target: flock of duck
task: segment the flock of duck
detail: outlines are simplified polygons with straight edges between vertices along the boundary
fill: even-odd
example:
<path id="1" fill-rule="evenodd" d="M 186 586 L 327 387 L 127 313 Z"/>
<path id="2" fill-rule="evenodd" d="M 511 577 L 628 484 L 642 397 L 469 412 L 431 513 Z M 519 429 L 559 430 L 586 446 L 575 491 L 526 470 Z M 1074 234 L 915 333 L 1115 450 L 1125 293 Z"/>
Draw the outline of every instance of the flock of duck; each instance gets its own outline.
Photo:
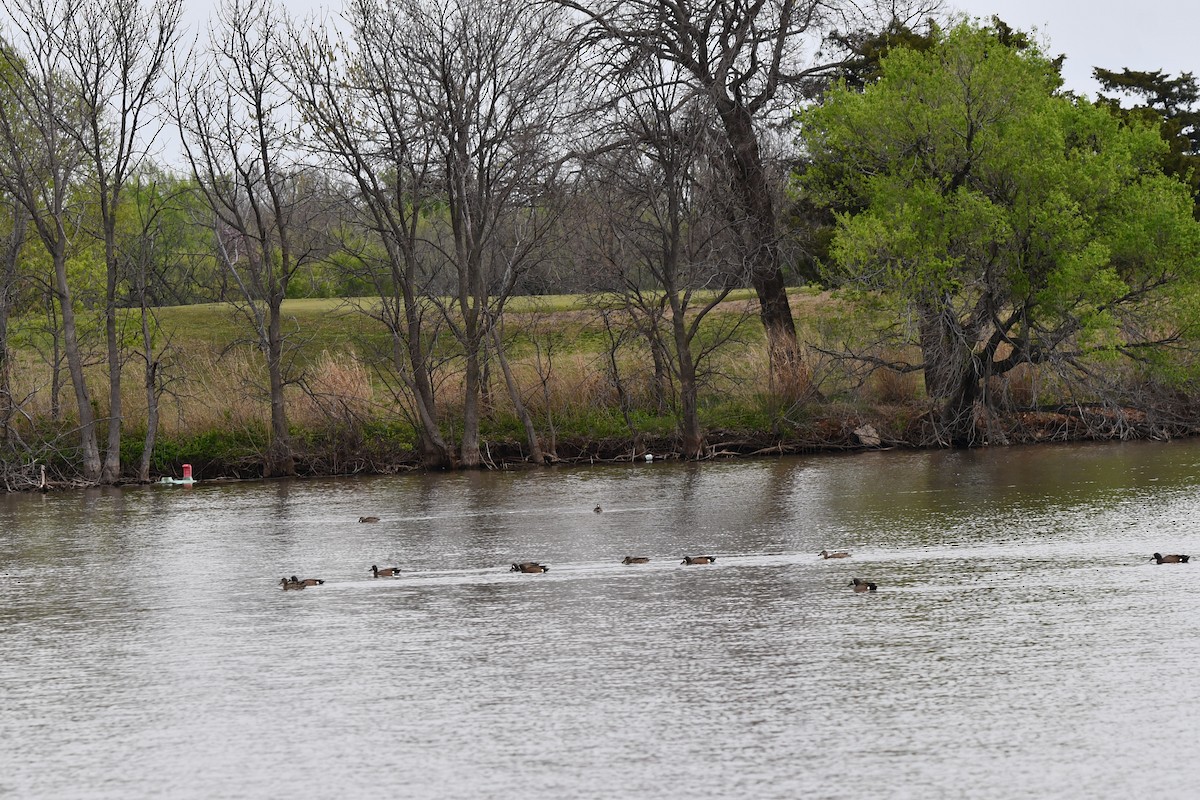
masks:
<path id="1" fill-rule="evenodd" d="M 302 579 L 294 575 L 280 579 L 280 584 L 284 590 L 300 590 L 311 586 L 315 586 L 324 584 L 326 580 L 315 578 L 308 578 Z M 372 565 L 370 568 L 374 578 L 399 576 L 401 572 L 400 568 L 396 567 L 379 568 L 377 565 Z"/>
<path id="2" fill-rule="evenodd" d="M 284 590 L 298 590 L 313 586 L 324 584 L 325 580 L 316 578 L 300 578 L 295 575 L 281 579 L 280 584 Z M 533 574 L 549 572 L 549 566 L 536 562 L 514 562 L 508 571 Z M 370 570 L 374 578 L 385 577 L 397 577 L 402 573 L 399 567 L 389 567 L 381 568 L 376 565 L 371 565 Z M 701 565 L 715 563 L 717 557 L 706 555 L 700 556 L 685 556 L 681 563 L 685 565 Z M 634 564 L 645 564 L 650 562 L 649 557 L 627 556 L 620 562 L 627 565 Z"/>
<path id="3" fill-rule="evenodd" d="M 281 579 L 280 584 L 284 590 L 300 590 L 312 586 L 324 584 L 325 580 L 314 578 L 300 578 L 295 575 Z M 530 574 L 547 573 L 550 568 L 541 562 L 513 562 L 509 571 Z M 1163 554 L 1156 552 L 1149 558 L 1158 564 L 1171 563 L 1188 563 L 1191 555 L 1183 554 Z M 875 582 L 855 577 L 848 584 L 857 593 L 877 591 L 878 587 Z M 684 556 L 681 565 L 705 565 L 715 563 L 717 557 L 709 555 Z M 376 565 L 371 565 L 370 570 L 374 578 L 400 576 L 401 570 L 397 567 L 380 568 Z M 852 555 L 847 551 L 829 551 L 824 549 L 817 554 L 821 559 L 839 559 L 848 558 Z M 646 564 L 650 562 L 650 557 L 626 555 L 620 563 L 625 565 Z M 379 522 L 381 518 L 374 516 L 362 516 L 357 520 L 361 523 L 372 523 Z M 592 510 L 596 513 L 602 513 L 602 507 L 598 505 Z"/>

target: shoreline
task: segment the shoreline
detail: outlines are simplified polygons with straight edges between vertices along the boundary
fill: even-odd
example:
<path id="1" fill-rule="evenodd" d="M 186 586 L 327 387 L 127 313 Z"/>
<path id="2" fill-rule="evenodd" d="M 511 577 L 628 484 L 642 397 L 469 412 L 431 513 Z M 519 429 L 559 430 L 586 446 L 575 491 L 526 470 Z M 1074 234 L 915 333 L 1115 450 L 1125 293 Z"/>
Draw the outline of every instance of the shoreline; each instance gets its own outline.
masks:
<path id="1" fill-rule="evenodd" d="M 948 450 L 1095 442 L 1167 441 L 1200 436 L 1200 425 L 1181 422 L 1182 415 L 1172 414 L 1172 420 L 1152 419 L 1146 412 L 1134 409 L 1084 408 L 998 413 L 990 412 L 979 423 L 980 443 L 968 448 L 929 440 L 929 413 L 914 418 L 906 425 L 897 424 L 897 419 L 856 415 L 816 418 L 807 430 L 780 434 L 764 431 L 710 430 L 706 435 L 706 456 L 696 462 L 896 450 Z M 332 462 L 328 449 L 295 447 L 296 474 L 285 476 L 263 476 L 262 463 L 252 458 L 178 457 L 164 470 L 153 474 L 150 481 L 124 480 L 111 484 L 99 484 L 70 479 L 46 479 L 44 484 L 8 490 L 12 492 L 52 492 L 111 486 L 141 486 L 158 484 L 160 478 L 180 476 L 183 463 L 190 463 L 197 482 L 220 483 L 297 478 L 305 479 L 387 475 L 411 472 L 462 472 L 471 468 L 425 469 L 411 450 L 374 450 L 363 441 L 358 448 L 342 448 Z M 643 434 L 632 438 L 563 438 L 556 443 L 555 454 L 544 465 L 532 464 L 526 456 L 526 443 L 518 440 L 486 441 L 482 470 L 525 470 L 606 464 L 683 461 L 679 436 Z"/>

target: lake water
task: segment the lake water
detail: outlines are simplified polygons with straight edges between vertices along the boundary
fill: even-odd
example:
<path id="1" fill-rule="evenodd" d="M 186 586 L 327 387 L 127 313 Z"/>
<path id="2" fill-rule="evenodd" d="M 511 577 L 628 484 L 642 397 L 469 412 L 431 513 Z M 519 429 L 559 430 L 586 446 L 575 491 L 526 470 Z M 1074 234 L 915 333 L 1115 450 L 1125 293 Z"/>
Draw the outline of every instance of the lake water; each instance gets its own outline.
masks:
<path id="1" fill-rule="evenodd" d="M 19 798 L 263 798 L 274 796 L 573 800 L 579 798 L 1109 798 L 1198 796 L 1193 756 L 1200 735 L 1200 563 L 1154 565 L 1150 553 L 1200 552 L 1200 441 L 919 453 L 893 452 L 692 465 L 662 463 L 536 471 L 160 487 L 0 498 L 0 796 Z M 305 591 L 280 591 L 279 579 L 293 574 L 327 580 Z M 551 565 L 546 575 L 512 574 L 509 564 L 528 559 Z M 878 593 L 856 595 L 847 584 L 856 575 L 877 582 Z M 402 567 L 402 577 L 372 579 L 370 565 Z M 716 554 L 711 566 L 681 566 L 683 555 Z M 852 550 L 849 560 L 818 560 L 823 548 Z M 649 556 L 650 564 L 622 566 L 624 555 Z"/>

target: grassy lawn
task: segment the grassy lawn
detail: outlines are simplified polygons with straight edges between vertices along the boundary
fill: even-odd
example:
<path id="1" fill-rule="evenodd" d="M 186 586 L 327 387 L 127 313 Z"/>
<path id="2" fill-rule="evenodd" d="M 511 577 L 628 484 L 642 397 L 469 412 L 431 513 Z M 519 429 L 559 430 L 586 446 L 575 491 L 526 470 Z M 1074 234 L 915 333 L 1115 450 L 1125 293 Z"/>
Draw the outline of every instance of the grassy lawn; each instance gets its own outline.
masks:
<path id="1" fill-rule="evenodd" d="M 286 300 L 283 305 L 285 334 L 299 337 L 300 350 L 314 356 L 325 350 L 343 350 L 368 346 L 387 346 L 387 335 L 382 325 L 364 312 L 379 306 L 378 297 Z M 583 352 L 597 352 L 605 346 L 603 327 L 595 312 L 594 299 L 584 295 L 515 296 L 506 305 L 508 333 L 514 337 L 519 351 L 535 325 L 556 327 Z M 238 342 L 253 343 L 252 327 L 243 314 L 230 304 L 203 304 L 160 308 L 156 312 L 161 330 L 182 347 L 202 343 L 215 351 Z M 809 287 L 789 290 L 789 296 L 800 321 L 827 304 L 827 295 Z M 755 292 L 746 289 L 730 293 L 716 313 L 756 315 Z M 702 302 L 706 296 L 698 294 L 693 303 Z M 756 325 L 753 332 L 750 338 L 759 338 Z"/>

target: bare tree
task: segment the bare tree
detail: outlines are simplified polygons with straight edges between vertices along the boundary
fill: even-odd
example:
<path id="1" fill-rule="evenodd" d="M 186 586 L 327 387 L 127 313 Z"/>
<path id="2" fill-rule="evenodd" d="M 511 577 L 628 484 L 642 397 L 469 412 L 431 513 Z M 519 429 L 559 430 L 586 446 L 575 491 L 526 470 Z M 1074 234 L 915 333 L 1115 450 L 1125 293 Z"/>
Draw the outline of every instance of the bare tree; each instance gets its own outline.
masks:
<path id="1" fill-rule="evenodd" d="M 143 483 L 149 482 L 160 419 L 160 398 L 176 376 L 171 374 L 176 350 L 169 336 L 163 339 L 155 314 L 153 300 L 155 290 L 160 288 L 158 264 L 165 260 L 181 258 L 181 254 L 172 252 L 163 243 L 169 240 L 163 233 L 163 213 L 173 198 L 163 195 L 153 175 L 138 174 L 130 191 L 137 200 L 137 226 L 121 243 L 120 254 L 124 263 L 124 271 L 130 278 L 133 293 L 139 305 L 140 331 L 141 336 L 138 354 L 143 363 L 143 384 L 147 408 L 146 427 L 141 458 L 138 467 L 138 480 Z"/>
<path id="2" fill-rule="evenodd" d="M 0 108 L 0 183 L 27 210 L 31 223 L 51 259 L 55 300 L 61 312 L 63 345 L 76 399 L 80 438 L 80 458 L 84 479 L 94 483 L 102 476 L 94 410 L 84 374 L 84 361 L 78 338 L 73 296 L 67 273 L 67 260 L 77 227 L 74 190 L 80 177 L 83 156 L 78 141 L 66 132 L 77 121 L 78 101 L 61 69 L 67 60 L 66 43 L 61 33 L 76 8 L 72 2 L 48 5 L 37 0 L 18 0 L 7 9 L 12 25 L 10 40 L 0 45 L 0 89 L 5 99 Z"/>
<path id="3" fill-rule="evenodd" d="M 480 465 L 479 434 L 482 361 L 489 330 L 513 292 L 519 275 L 534 262 L 557 217 L 555 187 L 560 179 L 555 150 L 563 145 L 558 135 L 575 62 L 570 48 L 564 46 L 566 26 L 563 12 L 551 6 L 534 6 L 514 0 L 427 0 L 409 5 L 409 56 L 413 65 L 410 89 L 418 99 L 419 114 L 434 141 L 441 164 L 446 213 L 432 218 L 431 254 L 433 267 L 455 276 L 455 294 L 446 309 L 446 320 L 464 352 L 463 436 L 460 445 L 460 463 L 468 468 Z M 530 446 L 540 456 L 540 446 Z"/>
<path id="4" fill-rule="evenodd" d="M 598 68 L 607 67 L 620 94 L 655 89 L 658 84 L 678 81 L 713 110 L 723 133 L 720 152 L 727 163 L 728 191 L 737 204 L 734 217 L 750 267 L 749 278 L 758 298 L 761 319 L 767 334 L 774 375 L 788 378 L 799 361 L 799 347 L 785 283 L 785 265 L 780 247 L 779 180 L 770 167 L 763 149 L 767 128 L 787 114 L 806 84 L 837 69 L 842 59 L 823 53 L 826 34 L 847 29 L 882 26 L 897 18 L 906 19 L 928 15 L 937 5 L 937 0 L 906 2 L 886 0 L 864 4 L 839 0 L 555 0 L 585 17 L 585 43 L 592 46 Z M 622 79 L 648 63 L 649 83 L 641 88 Z"/>
<path id="5" fill-rule="evenodd" d="M 491 331 L 523 272 L 538 260 L 558 215 L 560 124 L 574 57 L 561 38 L 566 29 L 562 11 L 508 0 L 354 0 L 346 17 L 352 30 L 351 67 L 344 73 L 333 68 L 334 45 L 319 36 L 297 47 L 298 95 L 330 157 L 353 179 L 387 250 L 398 298 L 383 298 L 385 309 L 402 300 L 406 318 L 392 330 L 408 347 L 412 388 L 422 420 L 423 446 L 438 455 L 433 396 L 424 387 L 427 360 L 420 337 L 420 309 L 434 303 L 461 349 L 464 389 L 460 464 L 469 468 L 481 465 L 479 434 L 486 353 Z M 540 460 L 540 447 L 531 441 L 535 459 Z"/>
<path id="6" fill-rule="evenodd" d="M 685 458 L 701 458 L 705 445 L 699 418 L 698 393 L 707 357 L 734 335 L 743 320 L 742 316 L 710 315 L 743 279 L 746 256 L 730 217 L 723 173 L 726 166 L 715 143 L 714 122 L 706 105 L 682 90 L 678 82 L 665 81 L 656 88 L 629 95 L 616 111 L 620 125 L 612 132 L 616 139 L 594 166 L 598 183 L 607 188 L 609 203 L 596 231 L 597 251 L 605 261 L 608 271 L 619 278 L 623 289 L 614 295 L 667 364 L 679 387 L 680 434 Z"/>
<path id="7" fill-rule="evenodd" d="M 237 285 L 244 302 L 239 306 L 253 330 L 268 369 L 271 437 L 264 470 L 271 477 L 296 473 L 286 411 L 285 386 L 296 378 L 290 374 L 282 309 L 290 281 L 317 253 L 310 222 L 315 215 L 313 192 L 318 183 L 316 174 L 297 159 L 294 138 L 295 125 L 286 88 L 282 83 L 279 32 L 273 6 L 253 4 L 244 0 L 226 0 L 218 11 L 218 26 L 211 32 L 212 50 L 200 73 L 193 73 L 177 98 L 177 117 L 183 136 L 185 153 L 201 192 L 212 211 L 219 258 Z"/>
<path id="8" fill-rule="evenodd" d="M 424 288 L 427 280 L 420 255 L 420 229 L 433 194 L 434 150 L 420 123 L 409 87 L 407 56 L 397 44 L 405 34 L 405 21 L 389 3 L 372 0 L 351 0 L 345 15 L 350 28 L 349 41 L 337 41 L 318 28 L 304 36 L 295 32 L 289 52 L 293 94 L 308 122 L 312 141 L 350 184 L 352 194 L 345 206 L 378 243 L 352 246 L 353 261 L 364 265 L 365 277 L 379 295 L 381 304 L 363 309 L 388 327 L 392 341 L 390 360 L 411 401 L 422 462 L 431 469 L 451 466 L 451 454 L 441 432 L 433 384 L 427 314 L 432 308 Z"/>
<path id="9" fill-rule="evenodd" d="M 70 75 L 71 91 L 78 94 L 77 113 L 67 131 L 75 139 L 85 155 L 93 195 L 98 205 L 105 264 L 105 328 L 109 391 L 108 437 L 100 482 L 113 483 L 120 479 L 122 418 L 121 381 L 123 359 L 118 330 L 118 288 L 121 277 L 117 240 L 117 225 L 130 175 L 138 166 L 161 126 L 153 116 L 156 102 L 162 95 L 165 64 L 177 45 L 182 0 L 163 0 L 145 8 L 139 0 L 83 0 L 65 20 L 65 72 Z"/>

